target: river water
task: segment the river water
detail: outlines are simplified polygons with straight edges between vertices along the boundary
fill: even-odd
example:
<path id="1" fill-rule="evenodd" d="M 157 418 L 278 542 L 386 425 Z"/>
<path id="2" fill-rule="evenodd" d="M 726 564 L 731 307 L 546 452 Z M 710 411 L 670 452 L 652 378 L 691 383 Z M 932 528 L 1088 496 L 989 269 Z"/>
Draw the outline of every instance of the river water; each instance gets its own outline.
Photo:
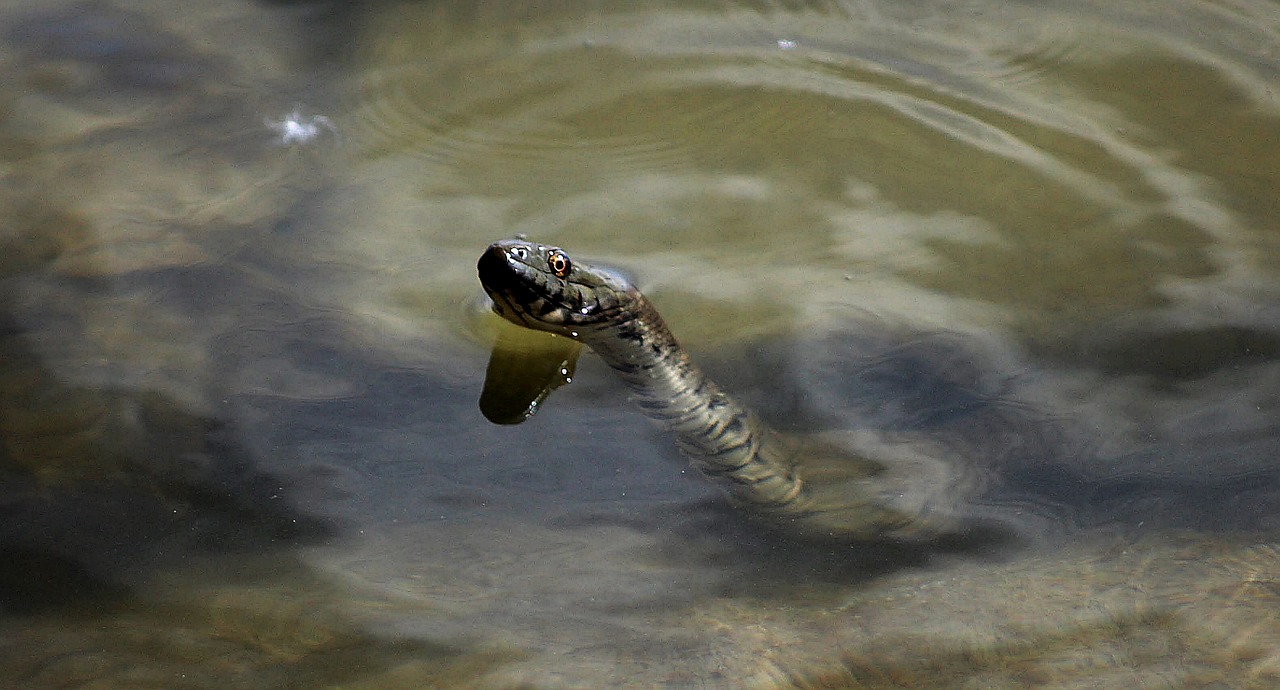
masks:
<path id="1" fill-rule="evenodd" d="M 33 688 L 1166 687 L 1269 688 L 1280 677 L 1280 124 L 1280 9 L 1268 2 L 496 2 L 6 2 L 0 3 L 0 205 L 0 686 Z M 574 378 L 522 426 L 492 426 L 477 410 L 491 344 L 505 325 L 485 313 L 474 264 L 488 242 L 521 234 L 630 271 L 698 361 L 781 431 L 824 448 L 925 460 L 962 481 L 938 489 L 988 525 L 950 538 L 908 543 L 806 539 L 757 524 L 686 467 L 672 441 L 634 409 L 605 366 L 584 352 Z"/>

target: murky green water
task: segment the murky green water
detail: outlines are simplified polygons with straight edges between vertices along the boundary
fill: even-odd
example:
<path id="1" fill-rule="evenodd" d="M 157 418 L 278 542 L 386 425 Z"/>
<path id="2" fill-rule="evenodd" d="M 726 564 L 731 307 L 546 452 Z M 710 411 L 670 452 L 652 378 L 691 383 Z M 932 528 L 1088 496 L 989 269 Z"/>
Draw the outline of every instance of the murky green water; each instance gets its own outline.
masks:
<path id="1" fill-rule="evenodd" d="M 438 3 L 103 2 L 0 3 L 0 204 L 0 686 L 56 688 L 497 687 L 1271 687 L 1280 682 L 1280 245 L 1280 13 L 1271 2 L 1031 3 Z M 931 544 L 809 543 L 754 525 L 696 476 L 591 355 L 530 423 L 494 427 L 476 409 L 496 322 L 482 313 L 474 262 L 489 241 L 521 234 L 630 269 L 705 367 L 788 434 L 929 459 L 964 479 L 947 495 L 993 524 L 991 531 Z"/>

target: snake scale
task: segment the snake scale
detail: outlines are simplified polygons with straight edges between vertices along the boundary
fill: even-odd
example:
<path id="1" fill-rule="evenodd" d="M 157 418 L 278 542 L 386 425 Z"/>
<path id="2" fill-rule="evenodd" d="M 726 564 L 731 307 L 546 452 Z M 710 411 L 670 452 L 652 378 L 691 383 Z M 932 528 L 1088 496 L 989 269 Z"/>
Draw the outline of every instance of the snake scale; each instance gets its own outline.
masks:
<path id="1" fill-rule="evenodd" d="M 912 474 L 910 463 L 899 463 L 896 473 L 884 473 L 885 464 L 859 456 L 847 460 L 851 464 L 874 468 L 860 481 L 842 484 L 838 495 L 819 496 L 800 471 L 808 455 L 822 452 L 774 431 L 753 412 L 709 379 L 679 344 L 651 302 L 618 271 L 574 260 L 560 248 L 521 240 L 505 240 L 491 244 L 478 261 L 478 274 L 497 314 L 516 325 L 571 338 L 587 346 L 619 375 L 644 413 L 669 429 L 695 468 L 720 484 L 734 502 L 755 516 L 813 533 L 859 537 L 929 537 L 955 528 L 944 515 L 930 513 L 921 501 L 901 501 L 903 483 L 919 479 L 907 477 L 893 482 L 878 481 L 877 474 Z"/>

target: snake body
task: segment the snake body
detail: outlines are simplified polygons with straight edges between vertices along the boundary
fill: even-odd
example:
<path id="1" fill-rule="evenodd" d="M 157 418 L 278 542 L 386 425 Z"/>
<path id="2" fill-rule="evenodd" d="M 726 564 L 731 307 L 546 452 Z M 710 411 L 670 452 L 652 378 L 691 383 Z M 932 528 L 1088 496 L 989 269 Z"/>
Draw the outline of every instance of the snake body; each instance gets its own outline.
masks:
<path id="1" fill-rule="evenodd" d="M 911 533 L 918 516 L 893 506 L 874 491 L 840 498 L 838 509 L 830 500 L 818 500 L 800 473 L 797 462 L 804 449 L 768 427 L 758 416 L 711 381 L 681 347 L 651 302 L 628 279 L 614 270 L 573 260 L 560 248 L 516 239 L 493 243 L 478 260 L 478 275 L 498 315 L 520 326 L 572 338 L 586 345 L 620 376 L 645 414 L 667 426 L 694 467 L 723 486 L 733 501 L 757 515 L 823 531 L 862 536 Z"/>

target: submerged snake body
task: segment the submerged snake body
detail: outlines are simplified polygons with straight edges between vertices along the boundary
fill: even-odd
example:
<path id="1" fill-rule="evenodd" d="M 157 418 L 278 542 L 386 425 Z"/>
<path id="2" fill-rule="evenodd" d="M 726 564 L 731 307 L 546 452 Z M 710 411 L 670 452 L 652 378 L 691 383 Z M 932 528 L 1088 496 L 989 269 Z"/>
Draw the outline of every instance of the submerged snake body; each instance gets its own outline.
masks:
<path id="1" fill-rule="evenodd" d="M 647 415 L 665 424 L 674 434 L 682 451 L 703 474 L 720 481 L 735 502 L 759 515 L 827 533 L 835 531 L 860 536 L 917 532 L 908 525 L 916 517 L 890 506 L 872 493 L 841 498 L 845 505 L 837 510 L 818 500 L 797 471 L 797 449 L 744 406 L 725 393 L 690 360 L 649 300 L 620 273 L 572 260 L 559 248 L 518 240 L 506 240 L 491 245 L 477 262 L 480 279 L 500 316 L 520 326 L 573 338 L 588 346 L 621 377 Z"/>

